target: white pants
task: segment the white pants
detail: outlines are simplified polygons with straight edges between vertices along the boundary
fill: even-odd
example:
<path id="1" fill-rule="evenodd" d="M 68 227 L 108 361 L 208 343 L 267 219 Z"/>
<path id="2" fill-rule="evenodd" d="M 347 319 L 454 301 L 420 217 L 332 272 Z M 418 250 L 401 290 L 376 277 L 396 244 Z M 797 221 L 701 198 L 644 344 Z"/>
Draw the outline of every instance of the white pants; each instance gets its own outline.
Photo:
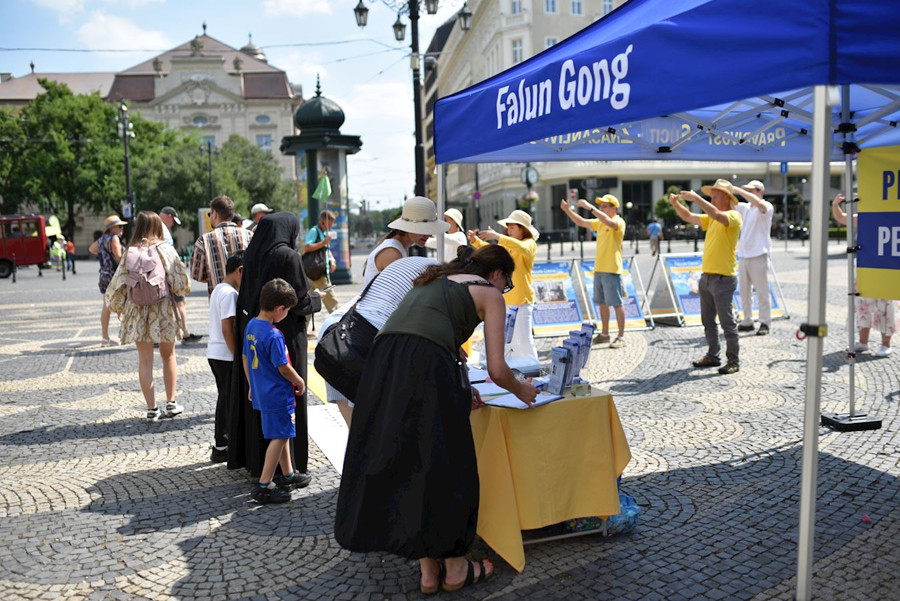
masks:
<path id="1" fill-rule="evenodd" d="M 529 304 L 517 305 L 518 309 L 513 335 L 510 343 L 505 346 L 505 356 L 508 358 L 521 357 L 528 357 L 538 361 L 537 352 L 532 331 L 532 317 L 533 305 Z"/>
<path id="2" fill-rule="evenodd" d="M 741 257 L 739 263 L 739 285 L 743 319 L 740 325 L 753 325 L 751 284 L 757 293 L 759 310 L 759 322 L 768 326 L 771 320 L 771 301 L 767 276 L 768 272 L 768 255 L 764 254 L 756 257 L 747 258 Z"/>

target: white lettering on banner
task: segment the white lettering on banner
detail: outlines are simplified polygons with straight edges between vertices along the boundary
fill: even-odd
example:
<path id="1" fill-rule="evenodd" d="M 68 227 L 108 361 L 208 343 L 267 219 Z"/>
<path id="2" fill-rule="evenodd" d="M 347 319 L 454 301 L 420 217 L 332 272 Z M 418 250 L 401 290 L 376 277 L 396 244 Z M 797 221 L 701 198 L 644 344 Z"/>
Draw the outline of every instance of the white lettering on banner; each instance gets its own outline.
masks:
<path id="1" fill-rule="evenodd" d="M 885 252 L 885 246 L 890 245 L 890 256 L 895 257 L 900 257 L 900 226 L 888 227 L 879 225 L 877 234 L 878 244 L 878 256 L 884 256 Z"/>
<path id="2" fill-rule="evenodd" d="M 567 59 L 561 64 L 557 91 L 557 98 L 560 110 L 568 110 L 576 106 L 584 106 L 604 100 L 608 101 L 613 109 L 620 110 L 629 106 L 631 85 L 624 81 L 628 74 L 628 56 L 633 50 L 633 45 L 628 45 L 624 52 L 618 54 L 611 61 L 604 59 L 576 67 L 574 59 Z M 551 90 L 552 86 L 551 78 L 528 85 L 523 77 L 511 93 L 509 84 L 498 88 L 495 106 L 498 129 L 514 125 L 550 114 L 553 106 Z"/>

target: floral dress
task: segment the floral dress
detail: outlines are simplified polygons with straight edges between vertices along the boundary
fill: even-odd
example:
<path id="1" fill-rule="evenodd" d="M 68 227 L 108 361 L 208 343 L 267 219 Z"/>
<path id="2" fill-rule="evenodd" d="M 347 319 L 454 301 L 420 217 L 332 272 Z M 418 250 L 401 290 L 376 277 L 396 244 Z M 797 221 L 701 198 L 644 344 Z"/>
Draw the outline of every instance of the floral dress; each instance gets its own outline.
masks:
<path id="1" fill-rule="evenodd" d="M 867 328 L 876 328 L 882 335 L 891 336 L 898 330 L 898 323 L 896 307 L 896 302 L 892 300 L 858 297 L 855 304 L 855 315 L 857 330 Z"/>
<path id="2" fill-rule="evenodd" d="M 173 342 L 183 336 L 172 299 L 173 295 L 184 296 L 190 292 L 190 283 L 185 266 L 180 260 L 174 248 L 164 243 L 159 243 L 153 246 L 161 255 L 166 274 L 169 296 L 157 305 L 136 305 L 128 298 L 126 280 L 129 273 L 125 260 L 121 261 L 110 282 L 106 294 L 106 299 L 110 310 L 116 313 L 123 313 L 120 326 L 120 340 L 123 345 L 133 342 Z M 123 255 L 128 254 L 125 248 Z"/>

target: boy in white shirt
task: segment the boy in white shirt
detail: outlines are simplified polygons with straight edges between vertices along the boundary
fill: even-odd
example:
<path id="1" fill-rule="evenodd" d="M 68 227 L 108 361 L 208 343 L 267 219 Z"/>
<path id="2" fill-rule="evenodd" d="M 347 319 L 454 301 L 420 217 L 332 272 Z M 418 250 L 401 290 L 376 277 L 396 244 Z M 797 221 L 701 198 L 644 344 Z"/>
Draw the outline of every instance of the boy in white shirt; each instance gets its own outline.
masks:
<path id="1" fill-rule="evenodd" d="M 235 325 L 236 303 L 241 282 L 243 269 L 242 251 L 238 251 L 226 259 L 226 278 L 216 286 L 210 296 L 209 337 L 207 348 L 207 358 L 215 379 L 218 392 L 215 415 L 215 443 L 212 449 L 210 458 L 213 463 L 227 462 L 228 398 L 231 383 L 233 362 L 236 342 L 234 329 Z"/>

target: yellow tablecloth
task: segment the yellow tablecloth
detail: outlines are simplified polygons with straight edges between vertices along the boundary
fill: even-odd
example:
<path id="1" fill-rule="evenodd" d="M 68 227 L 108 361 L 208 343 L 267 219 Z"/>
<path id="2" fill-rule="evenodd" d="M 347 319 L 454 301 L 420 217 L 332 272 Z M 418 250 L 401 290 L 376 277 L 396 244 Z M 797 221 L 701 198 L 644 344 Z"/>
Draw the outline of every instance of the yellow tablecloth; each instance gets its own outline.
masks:
<path id="1" fill-rule="evenodd" d="M 472 412 L 471 421 L 476 448 L 480 485 L 480 501 L 477 534 L 518 572 L 524 571 L 525 561 L 521 530 L 538 528 L 581 517 L 614 515 L 620 512 L 616 483 L 632 456 L 611 395 L 595 388 L 591 396 L 566 399 L 528 410 L 505 409 L 488 406 Z"/>

